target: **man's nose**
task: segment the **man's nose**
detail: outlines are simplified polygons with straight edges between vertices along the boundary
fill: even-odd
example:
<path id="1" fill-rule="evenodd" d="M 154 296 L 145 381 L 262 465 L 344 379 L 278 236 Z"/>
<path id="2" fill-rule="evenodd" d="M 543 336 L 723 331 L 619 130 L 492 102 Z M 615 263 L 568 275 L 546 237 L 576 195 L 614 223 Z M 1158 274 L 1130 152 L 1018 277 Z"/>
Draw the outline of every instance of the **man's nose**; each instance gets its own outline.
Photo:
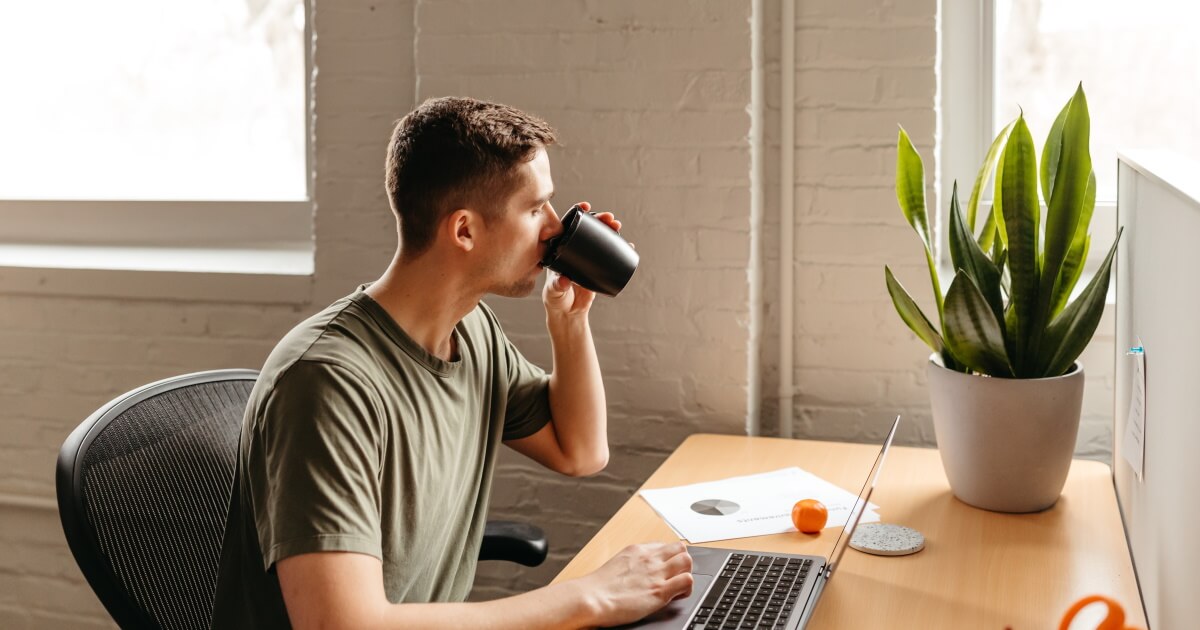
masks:
<path id="1" fill-rule="evenodd" d="M 541 240 L 548 240 L 557 236 L 562 233 L 563 229 L 561 220 L 551 204 L 546 203 L 547 223 L 544 231 L 545 237 Z"/>

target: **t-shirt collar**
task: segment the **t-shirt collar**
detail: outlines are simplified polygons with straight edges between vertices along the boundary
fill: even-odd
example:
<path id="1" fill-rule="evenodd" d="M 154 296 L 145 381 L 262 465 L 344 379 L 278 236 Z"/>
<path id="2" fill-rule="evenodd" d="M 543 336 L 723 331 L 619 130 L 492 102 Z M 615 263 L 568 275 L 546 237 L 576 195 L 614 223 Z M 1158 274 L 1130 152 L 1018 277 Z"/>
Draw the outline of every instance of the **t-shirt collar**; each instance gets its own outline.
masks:
<path id="1" fill-rule="evenodd" d="M 349 298 L 361 306 L 390 338 L 407 354 L 414 360 L 438 376 L 450 376 L 461 366 L 465 345 L 461 332 L 462 322 L 457 323 L 453 331 L 454 343 L 459 355 L 456 360 L 447 361 L 430 353 L 410 336 L 381 305 L 365 292 L 370 283 L 359 286 L 355 293 Z"/>

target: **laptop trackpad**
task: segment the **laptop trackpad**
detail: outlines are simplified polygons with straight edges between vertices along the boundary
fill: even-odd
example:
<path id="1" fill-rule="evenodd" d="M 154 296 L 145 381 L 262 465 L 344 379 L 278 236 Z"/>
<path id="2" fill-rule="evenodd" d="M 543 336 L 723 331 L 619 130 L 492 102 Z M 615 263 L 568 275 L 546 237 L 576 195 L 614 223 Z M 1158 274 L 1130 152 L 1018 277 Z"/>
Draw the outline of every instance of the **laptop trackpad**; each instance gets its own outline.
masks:
<path id="1" fill-rule="evenodd" d="M 674 600 L 665 607 L 635 623 L 619 627 L 648 629 L 655 628 L 682 628 L 699 603 L 700 599 L 705 593 L 714 577 L 710 575 L 693 574 L 694 582 L 691 594 L 686 598 Z"/>

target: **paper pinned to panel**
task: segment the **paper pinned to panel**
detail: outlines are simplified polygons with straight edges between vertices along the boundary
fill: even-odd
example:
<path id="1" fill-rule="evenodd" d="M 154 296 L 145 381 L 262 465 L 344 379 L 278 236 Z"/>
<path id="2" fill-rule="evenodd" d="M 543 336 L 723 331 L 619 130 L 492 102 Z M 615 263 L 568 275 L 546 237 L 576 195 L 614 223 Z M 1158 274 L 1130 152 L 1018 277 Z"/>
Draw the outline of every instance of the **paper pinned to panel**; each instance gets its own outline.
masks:
<path id="1" fill-rule="evenodd" d="M 810 498 L 820 500 L 829 510 L 828 528 L 846 524 L 857 495 L 797 467 L 792 467 L 770 472 L 670 488 L 641 490 L 640 494 L 680 537 L 692 543 L 699 543 L 796 531 L 791 521 L 791 508 L 798 500 Z M 879 521 L 876 504 L 869 503 L 861 518 L 862 523 Z"/>
<path id="2" fill-rule="evenodd" d="M 1146 351 L 1139 338 L 1139 345 L 1130 349 L 1126 356 L 1134 363 L 1131 372 L 1130 402 L 1122 445 L 1122 454 L 1135 473 L 1139 481 L 1143 480 L 1147 402 L 1146 371 Z"/>

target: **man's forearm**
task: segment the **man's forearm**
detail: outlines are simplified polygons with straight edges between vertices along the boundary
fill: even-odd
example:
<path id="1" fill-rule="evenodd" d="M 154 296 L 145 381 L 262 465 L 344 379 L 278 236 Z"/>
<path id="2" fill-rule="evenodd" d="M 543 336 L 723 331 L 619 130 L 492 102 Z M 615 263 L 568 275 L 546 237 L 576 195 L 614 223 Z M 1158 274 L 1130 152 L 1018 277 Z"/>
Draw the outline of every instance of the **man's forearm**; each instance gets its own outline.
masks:
<path id="1" fill-rule="evenodd" d="M 278 562 L 277 571 L 290 622 L 298 630 L 386 630 L 461 627 L 495 630 L 559 630 L 619 625 L 639 619 L 690 592 L 694 583 L 691 574 L 692 562 L 682 542 L 638 544 L 624 548 L 600 568 L 584 576 L 511 597 L 480 603 L 389 603 L 383 584 L 383 567 L 380 559 L 360 553 L 322 552 L 292 556 Z"/>
<path id="2" fill-rule="evenodd" d="M 597 356 L 586 315 L 579 317 L 549 315 L 547 322 L 553 348 L 553 368 L 551 376 L 549 397 L 555 432 L 562 452 L 574 465 L 578 474 L 589 474 L 600 471 L 607 463 L 608 455 L 606 399 Z"/>
<path id="3" fill-rule="evenodd" d="M 598 604 L 589 600 L 579 581 L 568 581 L 514 596 L 486 602 L 464 603 L 388 604 L 377 619 L 378 623 L 372 623 L 367 627 L 380 630 L 460 627 L 493 630 L 550 630 L 587 628 L 596 626 L 599 612 Z"/>

